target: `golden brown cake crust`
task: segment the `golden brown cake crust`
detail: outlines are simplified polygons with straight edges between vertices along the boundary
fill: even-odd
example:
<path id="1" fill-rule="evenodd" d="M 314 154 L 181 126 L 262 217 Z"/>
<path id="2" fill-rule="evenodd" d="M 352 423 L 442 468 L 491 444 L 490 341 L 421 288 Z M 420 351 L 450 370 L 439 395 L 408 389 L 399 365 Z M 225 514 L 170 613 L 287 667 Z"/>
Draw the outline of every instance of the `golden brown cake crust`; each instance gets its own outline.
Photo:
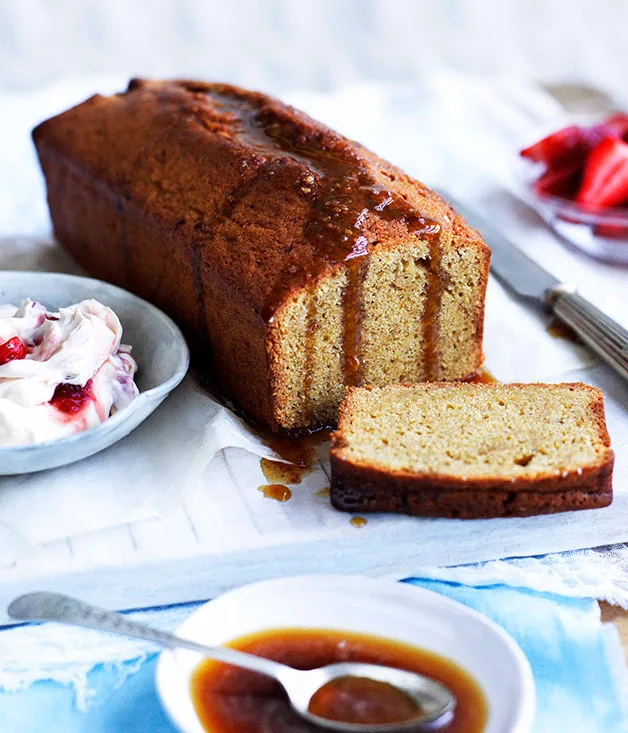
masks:
<path id="1" fill-rule="evenodd" d="M 72 161 L 79 174 L 105 185 L 130 202 L 137 201 L 159 223 L 210 246 L 205 235 L 211 235 L 212 265 L 221 271 L 226 287 L 235 287 L 256 311 L 269 317 L 291 288 L 299 288 L 337 263 L 343 263 L 355 245 L 354 237 L 336 238 L 334 221 L 325 237 L 311 237 L 312 201 L 333 165 L 339 178 L 364 170 L 364 187 L 372 187 L 372 210 L 392 191 L 397 199 L 383 208 L 365 227 L 374 241 L 381 234 L 387 247 L 411 231 L 421 232 L 442 226 L 447 216 L 459 226 L 461 220 L 437 194 L 363 148 L 277 99 L 229 85 L 187 81 L 161 82 L 132 80 L 127 92 L 113 97 L 94 96 L 82 104 L 38 125 L 32 133 L 37 148 L 52 150 Z M 353 208 L 337 221 L 339 227 L 360 214 L 351 204 L 364 203 L 358 194 L 339 191 L 339 205 Z M 463 223 L 462 226 L 481 248 L 486 246 Z M 273 230 L 273 246 L 268 246 L 265 230 Z M 244 243 L 240 235 L 249 226 L 250 239 Z M 185 179 L 185 198 L 179 183 Z M 209 151 L 206 142 L 209 135 L 212 142 Z M 241 240 L 235 247 L 232 237 Z"/>
<path id="2" fill-rule="evenodd" d="M 539 472 L 534 475 L 505 479 L 492 475 L 489 467 L 485 476 L 458 476 L 442 474 L 387 470 L 364 461 L 353 461 L 342 454 L 348 443 L 346 431 L 352 418 L 351 401 L 345 398 L 341 406 L 338 428 L 333 434 L 330 454 L 331 468 L 331 503 L 338 509 L 355 512 L 395 512 L 413 515 L 455 518 L 480 518 L 533 515 L 607 506 L 612 502 L 612 476 L 614 457 L 606 425 L 602 393 L 596 388 L 579 383 L 560 385 L 587 393 L 590 399 L 590 414 L 601 450 L 599 459 L 592 464 L 559 472 Z M 541 390 L 551 390 L 556 384 L 507 384 L 514 390 L 532 387 Z M 430 387 L 459 391 L 465 385 L 454 383 L 436 383 Z M 474 387 L 486 391 L 499 389 L 503 384 L 479 384 Z M 397 385 L 391 389 L 402 389 L 412 385 Z M 377 389 L 364 386 L 361 390 Z"/>
<path id="3" fill-rule="evenodd" d="M 77 261 L 95 275 L 128 288 L 172 314 L 192 340 L 208 353 L 217 379 L 229 395 L 259 421 L 280 427 L 277 399 L 282 387 L 274 382 L 273 319 L 291 297 L 341 267 L 353 272 L 365 254 L 390 249 L 413 238 L 428 245 L 429 299 L 435 312 L 426 314 L 426 348 L 436 362 L 440 323 L 437 311 L 446 283 L 438 271 L 439 260 L 458 248 L 472 248 L 478 253 L 477 300 L 472 316 L 475 326 L 469 345 L 474 369 L 480 364 L 485 289 L 490 255 L 482 240 L 437 194 L 363 148 L 296 110 L 268 96 L 227 85 L 190 81 L 132 81 L 127 92 L 109 97 L 98 95 L 35 128 L 33 137 L 48 184 L 48 198 L 56 236 Z M 356 344 L 347 339 L 348 364 Z"/>

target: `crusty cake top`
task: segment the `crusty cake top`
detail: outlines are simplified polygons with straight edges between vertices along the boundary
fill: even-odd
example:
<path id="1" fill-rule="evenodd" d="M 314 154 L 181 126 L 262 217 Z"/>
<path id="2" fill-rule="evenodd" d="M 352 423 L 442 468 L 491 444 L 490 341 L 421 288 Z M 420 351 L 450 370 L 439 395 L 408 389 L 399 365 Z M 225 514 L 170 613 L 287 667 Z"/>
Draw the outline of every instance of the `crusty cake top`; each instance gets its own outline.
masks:
<path id="1" fill-rule="evenodd" d="M 127 201 L 136 201 L 174 235 L 198 242 L 201 263 L 204 249 L 211 251 L 211 265 L 227 287 L 236 289 L 268 320 L 290 292 L 340 264 L 366 256 L 374 247 L 387 247 L 412 235 L 425 241 L 434 261 L 442 248 L 468 242 L 484 247 L 477 235 L 433 192 L 360 146 L 274 98 L 228 85 L 189 81 L 159 81 L 131 80 L 127 92 L 109 97 L 98 95 L 40 126 L 33 132 L 36 143 L 47 145 L 68 157 L 81 174 L 122 192 Z M 452 231 L 458 235 L 459 243 L 452 243 Z"/>

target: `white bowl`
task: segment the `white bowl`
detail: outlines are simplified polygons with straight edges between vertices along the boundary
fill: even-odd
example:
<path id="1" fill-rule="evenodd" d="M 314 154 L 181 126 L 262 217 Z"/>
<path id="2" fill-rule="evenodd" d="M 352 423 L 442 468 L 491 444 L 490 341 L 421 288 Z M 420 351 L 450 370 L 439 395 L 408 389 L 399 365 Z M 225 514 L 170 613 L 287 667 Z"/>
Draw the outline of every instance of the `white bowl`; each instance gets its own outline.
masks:
<path id="1" fill-rule="evenodd" d="M 140 393 L 128 406 L 97 426 L 65 438 L 31 445 L 0 447 L 0 476 L 34 472 L 75 462 L 103 450 L 127 435 L 151 414 L 184 377 L 189 366 L 189 351 L 181 332 L 171 319 L 154 306 L 122 289 L 98 280 L 62 274 L 33 272 L 6 272 L 0 272 L 0 304 L 9 303 L 17 304 L 27 296 L 53 310 L 76 303 L 84 299 L 93 298 L 112 308 L 119 317 L 123 327 L 123 343 L 131 345 L 133 355 L 138 364 L 137 383 Z"/>
<path id="2" fill-rule="evenodd" d="M 469 672 L 480 685 L 488 701 L 489 715 L 485 733 L 527 733 L 531 728 L 535 705 L 534 683 L 528 661 L 514 640 L 500 627 L 484 616 L 442 595 L 406 584 L 357 576 L 313 575 L 259 582 L 231 591 L 200 607 L 176 630 L 181 636 L 210 645 L 222 644 L 243 635 L 275 628 L 292 627 L 338 629 L 373 634 L 408 643 L 439 654 L 455 662 Z M 163 651 L 158 662 L 156 676 L 157 689 L 163 705 L 175 726 L 184 733 L 204 733 L 190 697 L 190 676 L 202 657 L 194 652 L 179 649 Z"/>

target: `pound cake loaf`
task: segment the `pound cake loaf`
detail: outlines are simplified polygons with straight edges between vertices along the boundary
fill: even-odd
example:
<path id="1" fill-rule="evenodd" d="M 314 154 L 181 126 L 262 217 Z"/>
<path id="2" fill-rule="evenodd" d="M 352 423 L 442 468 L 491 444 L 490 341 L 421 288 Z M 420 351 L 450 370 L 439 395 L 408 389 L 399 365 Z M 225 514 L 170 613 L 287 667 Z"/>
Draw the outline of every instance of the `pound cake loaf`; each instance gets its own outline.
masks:
<path id="1" fill-rule="evenodd" d="M 490 252 L 480 237 L 437 194 L 360 146 L 274 98 L 226 85 L 199 82 L 132 80 L 126 92 L 109 97 L 98 95 L 36 127 L 33 136 L 47 184 L 49 206 L 57 239 L 90 274 L 128 288 L 166 311 L 180 324 L 200 354 L 203 365 L 230 398 L 256 420 L 278 429 L 295 430 L 335 424 L 345 386 L 464 379 L 481 364 L 484 303 Z"/>
<path id="2" fill-rule="evenodd" d="M 433 383 L 348 389 L 340 410 L 339 427 L 332 437 L 331 458 L 331 502 L 336 508 L 348 511 L 390 511 L 422 516 L 473 518 L 529 515 L 608 506 L 612 500 L 612 471 L 614 458 L 606 426 L 602 395 L 598 389 L 582 384 L 467 384 Z"/>

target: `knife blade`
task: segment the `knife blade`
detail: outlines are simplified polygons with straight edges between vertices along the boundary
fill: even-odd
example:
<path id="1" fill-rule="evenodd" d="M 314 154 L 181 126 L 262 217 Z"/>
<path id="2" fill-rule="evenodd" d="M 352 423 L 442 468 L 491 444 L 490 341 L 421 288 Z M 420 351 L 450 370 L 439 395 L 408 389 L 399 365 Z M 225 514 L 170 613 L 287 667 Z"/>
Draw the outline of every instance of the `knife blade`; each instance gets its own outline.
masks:
<path id="1" fill-rule="evenodd" d="M 479 231 L 492 252 L 491 263 L 491 272 L 505 285 L 516 292 L 520 296 L 537 300 L 542 304 L 546 302 L 549 292 L 559 285 L 559 281 L 526 255 L 490 222 L 447 194 L 443 194 L 444 198 L 460 213 L 470 226 Z"/>
<path id="2" fill-rule="evenodd" d="M 589 302 L 573 288 L 561 282 L 525 255 L 501 232 L 491 223 L 448 195 L 442 194 L 464 218 L 469 224 L 480 232 L 492 252 L 491 270 L 498 279 L 517 294 L 542 306 L 570 328 L 596 353 L 623 378 L 628 380 L 628 331 Z"/>

